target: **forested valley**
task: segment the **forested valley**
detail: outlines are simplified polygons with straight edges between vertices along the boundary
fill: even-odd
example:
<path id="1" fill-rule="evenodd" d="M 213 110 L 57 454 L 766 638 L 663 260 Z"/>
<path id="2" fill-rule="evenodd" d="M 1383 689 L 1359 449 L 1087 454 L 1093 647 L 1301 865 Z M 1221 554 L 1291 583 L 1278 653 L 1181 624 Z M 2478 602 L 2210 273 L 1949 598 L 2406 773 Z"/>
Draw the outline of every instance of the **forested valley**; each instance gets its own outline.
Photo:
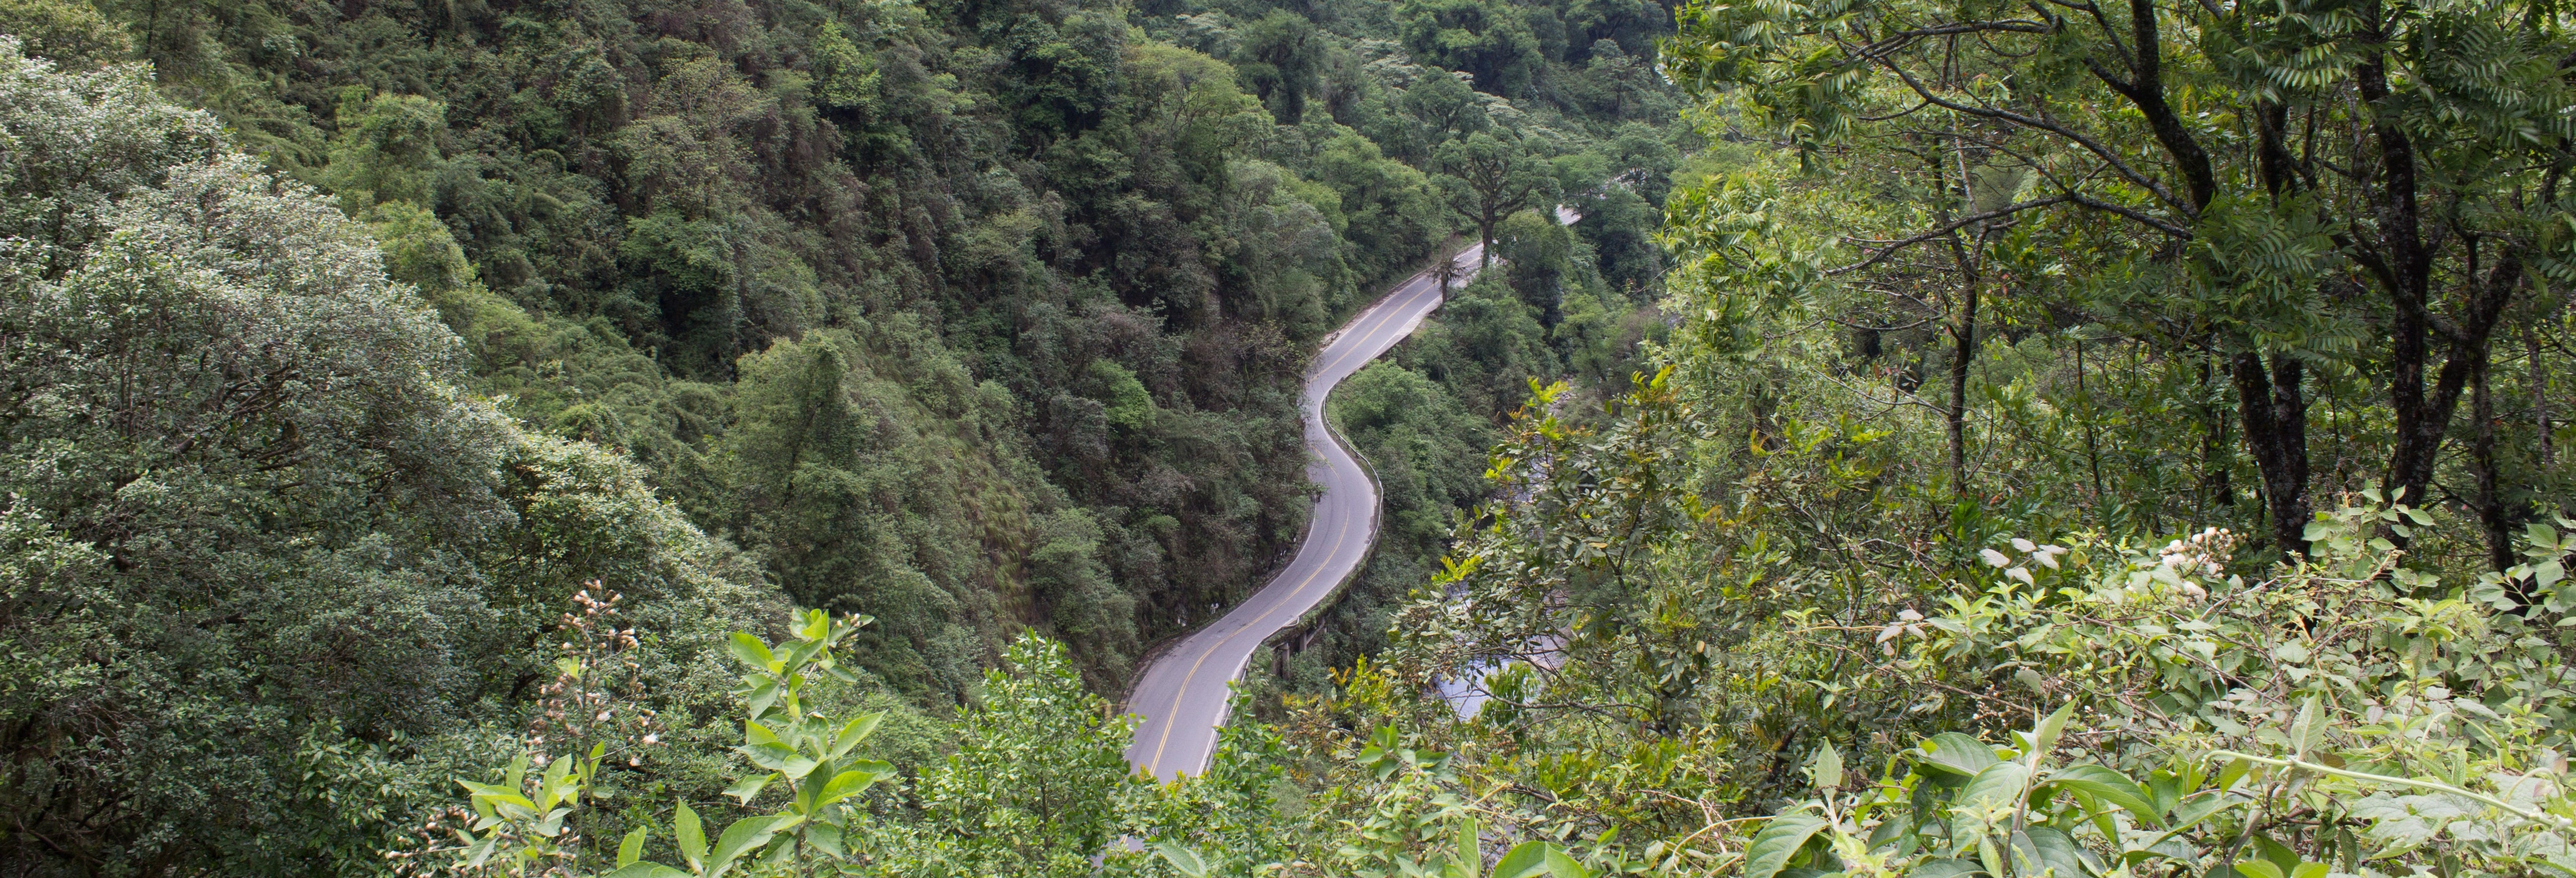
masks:
<path id="1" fill-rule="evenodd" d="M 2575 318 L 2576 12 L 2497 0 L 2025 0 L 695 0 L 0 0 L 0 872 L 12 875 L 1189 876 L 1916 878 L 2466 878 L 2576 873 L 2576 609 Z M 1311 514 L 1299 387 L 1327 335 L 1420 271 L 1439 276 L 1439 312 L 1334 392 L 1326 413 L 1382 492 L 1367 563 L 1310 619 L 1262 643 L 1207 766 L 1165 783 L 1130 766 L 1130 687 L 1158 649 L 1214 622 L 1288 563 Z M 1481 243 L 1484 271 L 1433 268 Z"/>

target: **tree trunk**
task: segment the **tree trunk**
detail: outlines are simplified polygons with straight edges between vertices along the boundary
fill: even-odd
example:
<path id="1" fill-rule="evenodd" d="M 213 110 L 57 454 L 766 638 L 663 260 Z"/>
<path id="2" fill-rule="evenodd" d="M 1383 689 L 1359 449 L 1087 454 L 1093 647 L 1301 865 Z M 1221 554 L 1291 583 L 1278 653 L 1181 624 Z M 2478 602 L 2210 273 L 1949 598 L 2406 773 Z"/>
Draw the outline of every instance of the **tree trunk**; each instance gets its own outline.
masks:
<path id="1" fill-rule="evenodd" d="M 2509 253 L 2482 277 L 2475 276 L 2472 258 L 2471 296 L 2459 325 L 2445 333 L 2452 336 L 2440 370 L 2428 389 L 2424 376 L 2429 345 L 2424 344 L 2429 319 L 2400 320 L 2413 325 L 2413 343 L 2407 343 L 2404 329 L 2393 347 L 2392 394 L 2398 429 L 2387 481 L 2392 492 L 2403 488 L 2407 503 L 2420 506 L 2426 503 L 2440 447 L 2447 434 L 2450 420 L 2472 381 L 2483 382 L 2491 352 L 2491 338 L 2516 287 L 2522 283 L 2519 253 Z"/>
<path id="2" fill-rule="evenodd" d="M 2510 530 L 2511 518 L 2499 493 L 2497 461 L 2495 455 L 2496 425 L 2489 389 L 2487 358 L 2481 356 L 2471 373 L 2472 414 L 2475 430 L 2472 446 L 2472 461 L 2475 469 L 2478 515 L 2487 540 L 2490 566 L 2500 573 L 2515 565 L 2515 559 Z M 2527 605 L 2529 596 L 2517 594 L 2516 598 Z"/>
<path id="3" fill-rule="evenodd" d="M 2214 399 L 2202 405 L 2203 431 L 2203 469 L 2201 490 L 2204 504 L 2215 506 L 2220 514 L 2233 507 L 2235 496 L 2232 481 L 2233 453 L 2228 443 L 2226 418 L 2223 410 Z M 2216 395 L 2214 365 L 2204 359 L 2200 367 L 2200 383 L 2205 398 Z"/>
<path id="4" fill-rule="evenodd" d="M 2274 542 L 2286 554 L 2305 554 L 2307 547 L 2304 531 L 2312 512 L 2307 495 L 2309 475 L 2306 442 L 2306 403 L 2303 393 L 2303 366 L 2295 357 L 2276 353 L 2267 371 L 2263 356 L 2255 352 L 2235 354 L 2231 366 L 2246 443 L 2255 458 L 2263 482 L 2265 503 Z"/>
<path id="5" fill-rule="evenodd" d="M 2541 359 L 2538 330 L 2527 328 L 2525 332 L 2527 363 L 2529 374 L 2528 382 L 2532 392 L 2534 417 L 2538 433 L 2538 462 L 2544 468 L 2554 465 L 2554 451 L 2546 376 Z"/>
<path id="6" fill-rule="evenodd" d="M 1480 254 L 1479 271 L 1489 267 L 1492 259 L 1491 248 L 1493 241 L 1493 228 L 1497 222 L 1493 209 L 1488 208 L 1481 211 L 1478 223 L 1480 235 Z"/>
<path id="7" fill-rule="evenodd" d="M 1975 326 L 1979 307 L 1979 283 L 1972 269 L 1965 287 L 1963 312 L 1960 321 L 1952 327 L 1955 345 L 1950 371 L 1950 405 L 1945 417 L 1954 495 L 1963 497 L 1968 494 L 1964 424 L 1967 405 L 1966 394 L 1971 362 L 1976 350 Z"/>
<path id="8" fill-rule="evenodd" d="M 2088 504 L 2098 511 L 2108 502 L 2101 472 L 2097 436 L 2096 408 L 2085 383 L 2084 343 L 2079 335 L 2074 344 L 2077 391 L 2084 413 L 2086 450 L 2093 491 Z M 2107 522 L 2103 522 L 2103 529 L 2108 531 Z"/>

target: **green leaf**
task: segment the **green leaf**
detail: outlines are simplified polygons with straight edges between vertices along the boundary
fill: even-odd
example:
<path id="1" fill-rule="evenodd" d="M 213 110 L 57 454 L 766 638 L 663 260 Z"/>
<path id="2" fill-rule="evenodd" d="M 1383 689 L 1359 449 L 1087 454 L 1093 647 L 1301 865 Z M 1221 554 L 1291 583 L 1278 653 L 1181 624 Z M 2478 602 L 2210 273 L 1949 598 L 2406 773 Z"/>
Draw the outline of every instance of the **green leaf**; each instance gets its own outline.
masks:
<path id="1" fill-rule="evenodd" d="M 1895 856 L 1911 855 L 1921 840 L 1918 834 L 1914 815 L 1910 809 L 1900 809 L 1889 813 L 1870 832 L 1866 841 L 1866 848 L 1871 851 L 1891 850 Z"/>
<path id="2" fill-rule="evenodd" d="M 779 669 L 773 666 L 774 657 L 770 649 L 757 637 L 745 632 L 734 632 L 727 643 L 728 652 L 741 663 L 755 670 L 774 672 Z"/>
<path id="3" fill-rule="evenodd" d="M 2060 736 L 2068 719 L 2077 704 L 2072 699 L 2041 721 L 2035 729 L 2032 736 L 2034 755 L 2043 757 L 2054 749 L 2056 741 Z"/>
<path id="4" fill-rule="evenodd" d="M 708 850 L 703 828 L 699 816 L 684 803 L 677 804 L 674 820 L 676 840 L 692 871 L 702 870 Z"/>
<path id="5" fill-rule="evenodd" d="M 619 846 L 616 864 L 621 869 L 636 864 L 640 859 L 642 848 L 647 838 L 649 829 L 643 827 L 638 827 L 623 838 Z"/>
<path id="6" fill-rule="evenodd" d="M 2099 765 L 2081 765 L 2058 770 L 2049 774 L 2046 784 L 2084 792 L 2102 801 L 2127 811 L 2140 821 L 2161 826 L 2163 816 L 2155 806 L 2145 790 L 2117 771 Z"/>
<path id="7" fill-rule="evenodd" d="M 1970 736 L 1955 731 L 1934 736 L 1922 744 L 1927 756 L 1920 765 L 1963 777 L 1970 777 L 1999 762 L 1991 747 Z"/>
<path id="8" fill-rule="evenodd" d="M 2035 864 L 2041 869 L 2053 872 L 2053 878 L 2087 878 L 2089 872 L 2084 869 L 2078 844 L 2064 831 L 2049 826 L 2032 826 L 2023 831 L 2015 833 L 2013 840 L 2016 854 L 2019 860 Z M 2040 878 L 2033 872 L 2023 872 L 2016 868 L 2018 878 Z"/>
<path id="9" fill-rule="evenodd" d="M 1529 841 L 1521 844 L 1508 851 L 1496 865 L 1492 878 L 1533 878 L 1547 873 L 1546 854 L 1547 842 Z"/>
<path id="10" fill-rule="evenodd" d="M 782 830 L 791 827 L 802 819 L 798 815 L 783 814 L 747 818 L 737 821 L 727 828 L 717 842 L 709 858 L 710 866 L 705 878 L 721 878 L 738 858 L 765 845 L 773 835 Z"/>
<path id="11" fill-rule="evenodd" d="M 843 834 L 841 828 L 829 823 L 816 822 L 808 825 L 805 831 L 804 838 L 814 846 L 837 859 L 844 859 L 848 856 L 843 841 Z"/>
<path id="12" fill-rule="evenodd" d="M 863 762 L 859 768 L 839 772 L 823 785 L 809 807 L 818 808 L 832 804 L 863 791 L 882 777 L 892 774 L 890 765 L 880 762 Z M 873 770 L 882 766 L 886 771 Z"/>
<path id="13" fill-rule="evenodd" d="M 2196 824 L 2228 807 L 2230 803 L 2222 797 L 2213 795 L 2188 798 L 2180 801 L 2170 813 L 2168 834 Z"/>
<path id="14" fill-rule="evenodd" d="M 736 749 L 762 768 L 782 773 L 792 780 L 801 779 L 819 764 L 816 760 L 783 743 L 767 742 Z"/>
<path id="15" fill-rule="evenodd" d="M 1591 878 L 1592 872 L 1582 865 L 1563 849 L 1551 844 L 1544 847 L 1544 859 L 1547 872 L 1555 878 Z"/>
<path id="16" fill-rule="evenodd" d="M 1453 860 L 1456 867 L 1453 871 L 1460 878 L 1477 878 L 1482 865 L 1481 852 L 1481 831 L 1478 821 L 1470 814 L 1460 814 L 1457 823 L 1456 848 Z"/>
<path id="17" fill-rule="evenodd" d="M 625 865 L 602 878 L 690 878 L 690 874 L 661 863 L 634 863 L 634 865 Z"/>
<path id="18" fill-rule="evenodd" d="M 2295 757 L 2305 759 L 2316 749 L 2323 739 L 2327 724 L 2318 721 L 2319 699 L 2313 695 L 2303 703 L 2290 731 L 2290 737 L 2296 746 Z"/>
<path id="19" fill-rule="evenodd" d="M 845 755 L 852 747 L 868 738 L 879 725 L 886 713 L 882 711 L 861 714 L 847 723 L 837 735 L 830 755 L 835 758 Z"/>
<path id="20" fill-rule="evenodd" d="M 776 835 L 758 859 L 761 864 L 775 870 L 781 869 L 790 863 L 797 846 L 797 833 L 780 832 Z"/>
<path id="21" fill-rule="evenodd" d="M 540 797 L 544 800 L 536 805 L 537 809 L 550 809 L 559 803 L 569 800 L 568 792 L 565 788 L 565 781 L 573 762 L 569 757 L 555 759 L 548 764 L 542 776 L 540 787 Z"/>
<path id="22" fill-rule="evenodd" d="M 756 717 L 768 715 L 782 693 L 781 688 L 776 679 L 763 677 L 753 683 L 746 697 L 746 706 L 752 716 Z"/>
<path id="23" fill-rule="evenodd" d="M 1825 742 L 1814 757 L 1812 779 L 1815 787 L 1820 794 L 1828 794 L 1841 787 L 1843 770 L 1842 761 L 1838 752 L 1829 742 Z"/>
<path id="24" fill-rule="evenodd" d="M 2276 865 L 2260 859 L 2246 859 L 2237 861 L 2234 865 L 2235 871 L 2246 878 L 2286 878 Z"/>
<path id="25" fill-rule="evenodd" d="M 2026 788 L 2029 772 L 2025 766 L 2019 763 L 1998 762 L 1978 772 L 1958 795 L 1956 801 L 1962 806 L 1992 807 L 2017 805 Z"/>
<path id="26" fill-rule="evenodd" d="M 1791 812 L 1775 816 L 1757 833 L 1746 853 L 1741 878 L 1774 878 L 1809 839 L 1826 826 L 1819 816 L 1803 812 Z M 1493 878 L 1518 878 L 1529 873 L 1512 873 L 1498 865 Z M 1529 846 L 1525 844 L 1512 852 L 1516 855 Z M 1512 862 L 1509 855 L 1504 862 Z"/>
<path id="27" fill-rule="evenodd" d="M 1177 871 L 1188 878 L 1204 878 L 1210 874 L 1208 864 L 1193 851 L 1172 841 L 1157 842 L 1154 846 L 1156 854 L 1172 866 Z"/>
<path id="28" fill-rule="evenodd" d="M 462 858 L 466 864 L 473 867 L 481 867 L 496 850 L 500 836 L 496 833 L 485 837 L 467 848 Z"/>
<path id="29" fill-rule="evenodd" d="M 2236 759 L 2223 766 L 2216 780 L 2216 788 L 2222 790 L 2230 789 L 2251 771 L 2254 765 L 2245 759 Z"/>
<path id="30" fill-rule="evenodd" d="M 2273 865 L 2275 871 L 2285 876 L 2295 871 L 2301 863 L 2301 858 L 2297 852 L 2260 832 L 2251 833 L 2251 841 L 2255 852 Z"/>
<path id="31" fill-rule="evenodd" d="M 1954 858 L 1928 859 L 1915 865 L 1907 874 L 1907 878 L 1963 878 L 1983 874 L 1982 869 L 1972 862 L 1967 860 Z"/>
<path id="32" fill-rule="evenodd" d="M 725 790 L 724 794 L 746 805 L 770 783 L 779 776 L 775 773 L 763 773 L 756 775 L 747 775 L 739 779 Z"/>
<path id="33" fill-rule="evenodd" d="M 2044 695 L 2048 692 L 2045 680 L 2035 671 L 2027 666 L 2015 670 L 2014 676 L 2017 681 L 2035 693 Z"/>
<path id="34" fill-rule="evenodd" d="M 795 676 L 815 654 L 823 650 L 825 645 L 815 641 L 799 640 L 781 648 L 773 660 L 788 676 Z"/>
<path id="35" fill-rule="evenodd" d="M 659 864 L 648 862 L 638 862 L 623 866 L 607 874 L 602 878 L 692 878 L 690 873 Z"/>

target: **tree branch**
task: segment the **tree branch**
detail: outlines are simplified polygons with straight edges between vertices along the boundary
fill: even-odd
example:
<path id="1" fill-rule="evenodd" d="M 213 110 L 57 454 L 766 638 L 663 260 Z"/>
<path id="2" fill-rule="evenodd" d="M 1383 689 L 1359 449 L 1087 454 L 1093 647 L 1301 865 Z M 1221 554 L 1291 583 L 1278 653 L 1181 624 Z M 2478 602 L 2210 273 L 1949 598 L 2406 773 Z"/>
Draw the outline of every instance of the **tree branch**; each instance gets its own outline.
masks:
<path id="1" fill-rule="evenodd" d="M 1894 241 L 1879 249 L 1877 253 L 1859 262 L 1825 270 L 1827 276 L 1839 275 L 1873 266 L 1907 247 L 1944 236 L 1972 224 L 2008 216 L 2033 209 L 2074 202 L 2076 196 L 2066 194 L 2017 203 L 1993 210 L 1962 217 L 1925 232 Z"/>

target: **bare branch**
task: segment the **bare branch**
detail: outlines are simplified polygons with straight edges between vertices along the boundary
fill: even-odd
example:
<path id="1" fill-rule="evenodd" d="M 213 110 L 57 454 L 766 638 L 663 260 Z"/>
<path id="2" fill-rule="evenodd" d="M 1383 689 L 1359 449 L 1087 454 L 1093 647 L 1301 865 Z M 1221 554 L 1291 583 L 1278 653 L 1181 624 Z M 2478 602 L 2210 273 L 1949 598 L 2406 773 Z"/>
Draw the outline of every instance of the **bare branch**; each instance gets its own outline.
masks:
<path id="1" fill-rule="evenodd" d="M 2068 197 L 2073 203 L 2089 208 L 2115 214 L 2149 226 L 2176 238 L 2188 241 L 2194 237 L 2190 230 L 2156 218 L 2131 208 L 2104 201 L 2077 193 L 2070 193 Z"/>
<path id="2" fill-rule="evenodd" d="M 2074 143 L 2105 161 L 2126 180 L 2155 194 L 2159 200 L 2186 216 L 2196 215 L 2196 209 L 2178 198 L 2165 186 L 2139 173 L 2106 146 L 2053 121 L 1997 108 L 1967 105 L 1938 96 L 1902 67 L 1882 59 L 1872 59 L 1896 75 L 1923 100 L 1952 111 L 2008 123 L 2053 134 Z"/>
<path id="3" fill-rule="evenodd" d="M 1871 267 L 1907 247 L 1940 237 L 1973 224 L 2009 216 L 2029 210 L 2072 202 L 2076 196 L 2066 194 L 2017 203 L 1993 210 L 1962 217 L 1930 230 L 1895 241 L 1879 249 L 1877 253 L 1859 262 L 1825 270 L 1826 276 L 1834 276 Z"/>

